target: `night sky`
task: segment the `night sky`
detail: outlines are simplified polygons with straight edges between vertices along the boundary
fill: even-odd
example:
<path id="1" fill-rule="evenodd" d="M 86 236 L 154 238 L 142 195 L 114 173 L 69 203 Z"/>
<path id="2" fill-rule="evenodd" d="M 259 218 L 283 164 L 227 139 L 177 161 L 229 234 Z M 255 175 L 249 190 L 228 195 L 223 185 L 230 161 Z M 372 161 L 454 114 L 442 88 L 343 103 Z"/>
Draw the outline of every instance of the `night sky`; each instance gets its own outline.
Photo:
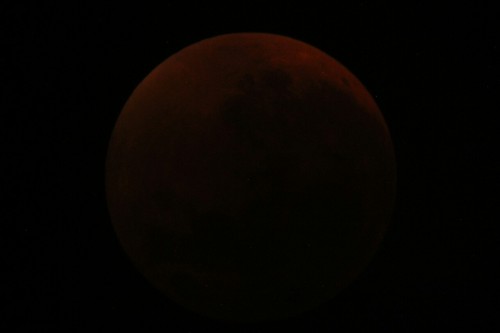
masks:
<path id="1" fill-rule="evenodd" d="M 5 239 L 2 299 L 8 310 L 0 316 L 2 332 L 17 332 L 54 326 L 64 332 L 88 332 L 132 330 L 175 332 L 329 332 L 334 331 L 393 332 L 469 329 L 479 332 L 495 331 L 499 292 L 494 271 L 498 264 L 496 223 L 493 207 L 498 204 L 498 148 L 493 145 L 498 129 L 494 119 L 498 109 L 499 76 L 498 55 L 500 44 L 492 27 L 499 14 L 492 7 L 472 2 L 445 8 L 421 5 L 416 1 L 403 1 L 396 7 L 377 1 L 352 1 L 345 5 L 304 3 L 300 5 L 273 6 L 243 1 L 221 6 L 168 2 L 163 7 L 127 5 L 14 5 L 10 2 L 0 5 L 1 76 L 2 146 L 2 192 L 7 195 L 2 215 Z M 104 165 L 108 141 L 116 119 L 131 92 L 149 72 L 170 55 L 202 39 L 231 32 L 265 32 L 286 35 L 316 46 L 342 63 L 361 80 L 377 101 L 392 134 L 398 164 L 398 195 L 393 221 L 380 250 L 365 272 L 338 297 L 311 312 L 284 321 L 250 325 L 229 325 L 209 320 L 184 310 L 153 289 L 133 267 L 120 247 L 108 216 L 104 192 Z"/>

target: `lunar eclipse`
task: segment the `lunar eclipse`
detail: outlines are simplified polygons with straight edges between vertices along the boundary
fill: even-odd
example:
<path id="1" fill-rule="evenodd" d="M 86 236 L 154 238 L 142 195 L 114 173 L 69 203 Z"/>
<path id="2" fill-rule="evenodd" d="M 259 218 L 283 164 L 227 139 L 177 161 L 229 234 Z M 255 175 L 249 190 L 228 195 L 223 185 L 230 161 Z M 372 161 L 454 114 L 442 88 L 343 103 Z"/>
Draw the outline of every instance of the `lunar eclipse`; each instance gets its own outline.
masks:
<path id="1" fill-rule="evenodd" d="M 126 103 L 116 123 L 109 145 L 106 163 L 106 190 L 109 213 L 118 239 L 134 265 L 154 287 L 182 306 L 207 317 L 228 321 L 249 322 L 286 318 L 314 308 L 329 300 L 346 287 L 360 274 L 374 254 L 389 223 L 396 193 L 396 163 L 390 135 L 381 112 L 369 92 L 352 73 L 332 57 L 310 45 L 284 36 L 258 33 L 237 33 L 210 38 L 189 46 L 166 59 L 139 84 Z"/>

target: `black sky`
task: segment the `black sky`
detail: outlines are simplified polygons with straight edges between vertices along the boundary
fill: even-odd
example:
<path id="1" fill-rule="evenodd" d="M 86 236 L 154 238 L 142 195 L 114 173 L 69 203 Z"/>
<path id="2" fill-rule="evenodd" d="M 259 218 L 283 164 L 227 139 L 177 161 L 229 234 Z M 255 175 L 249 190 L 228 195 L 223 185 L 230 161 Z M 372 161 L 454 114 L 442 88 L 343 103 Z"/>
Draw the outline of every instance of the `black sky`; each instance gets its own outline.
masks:
<path id="1" fill-rule="evenodd" d="M 494 272 L 498 263 L 496 222 L 493 209 L 498 202 L 498 148 L 494 145 L 497 127 L 499 81 L 498 60 L 499 43 L 493 25 L 499 13 L 477 1 L 440 8 L 413 1 L 400 2 L 396 7 L 380 1 L 353 1 L 343 5 L 289 4 L 283 6 L 242 2 L 221 6 L 171 2 L 161 6 L 113 5 L 15 5 L 9 1 L 0 6 L 2 20 L 0 34 L 3 50 L 0 54 L 3 165 L 2 188 L 7 197 L 4 210 L 5 242 L 5 301 L 9 310 L 3 314 L 9 333 L 54 325 L 65 332 L 134 330 L 180 332 L 287 332 L 324 331 L 404 332 L 468 327 L 478 332 L 494 331 L 499 295 Z M 288 35 L 320 48 L 349 68 L 374 96 L 388 124 L 394 142 L 398 166 L 398 197 L 394 219 L 381 249 L 365 273 L 354 284 L 335 299 L 316 310 L 286 321 L 259 325 L 224 325 L 189 313 L 161 296 L 133 269 L 114 236 L 104 199 L 104 163 L 108 141 L 119 111 L 136 85 L 160 62 L 182 48 L 207 37 L 234 32 L 265 32 Z"/>

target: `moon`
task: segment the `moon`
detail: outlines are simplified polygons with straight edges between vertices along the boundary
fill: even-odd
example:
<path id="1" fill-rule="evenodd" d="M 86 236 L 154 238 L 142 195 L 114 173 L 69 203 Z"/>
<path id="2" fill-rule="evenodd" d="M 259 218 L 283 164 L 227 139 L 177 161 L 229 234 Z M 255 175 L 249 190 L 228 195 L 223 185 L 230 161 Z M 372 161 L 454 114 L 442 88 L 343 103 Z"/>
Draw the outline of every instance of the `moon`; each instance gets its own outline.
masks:
<path id="1" fill-rule="evenodd" d="M 391 137 L 382 114 L 368 91 L 354 75 L 336 60 L 313 46 L 288 37 L 261 33 L 234 33 L 206 39 L 185 48 L 168 58 L 151 72 L 134 90 L 119 116 L 110 139 L 106 162 L 106 191 L 109 214 L 121 246 L 139 272 L 156 288 L 181 306 L 203 316 L 225 321 L 255 322 L 287 318 L 315 308 L 328 301 L 345 288 L 362 272 L 380 244 L 392 213 L 396 191 L 396 162 Z"/>

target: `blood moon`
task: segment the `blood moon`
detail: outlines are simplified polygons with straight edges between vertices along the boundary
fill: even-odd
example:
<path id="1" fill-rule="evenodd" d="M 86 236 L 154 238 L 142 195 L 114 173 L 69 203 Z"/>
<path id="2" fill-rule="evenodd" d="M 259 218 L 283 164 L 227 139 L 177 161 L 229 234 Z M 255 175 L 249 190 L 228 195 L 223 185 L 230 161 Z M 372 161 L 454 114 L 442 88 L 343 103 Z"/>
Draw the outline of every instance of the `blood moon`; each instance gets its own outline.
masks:
<path id="1" fill-rule="evenodd" d="M 109 211 L 118 239 L 133 263 L 152 285 L 183 306 L 205 316 L 232 321 L 257 321 L 287 317 L 312 308 L 328 300 L 351 282 L 362 270 L 380 242 L 390 216 L 395 195 L 395 160 L 390 135 L 377 105 L 358 79 L 338 62 L 314 47 L 290 38 L 271 34 L 242 33 L 217 36 L 192 45 L 171 56 L 150 73 L 137 87 L 122 110 L 111 137 L 106 164 L 106 186 Z"/>

